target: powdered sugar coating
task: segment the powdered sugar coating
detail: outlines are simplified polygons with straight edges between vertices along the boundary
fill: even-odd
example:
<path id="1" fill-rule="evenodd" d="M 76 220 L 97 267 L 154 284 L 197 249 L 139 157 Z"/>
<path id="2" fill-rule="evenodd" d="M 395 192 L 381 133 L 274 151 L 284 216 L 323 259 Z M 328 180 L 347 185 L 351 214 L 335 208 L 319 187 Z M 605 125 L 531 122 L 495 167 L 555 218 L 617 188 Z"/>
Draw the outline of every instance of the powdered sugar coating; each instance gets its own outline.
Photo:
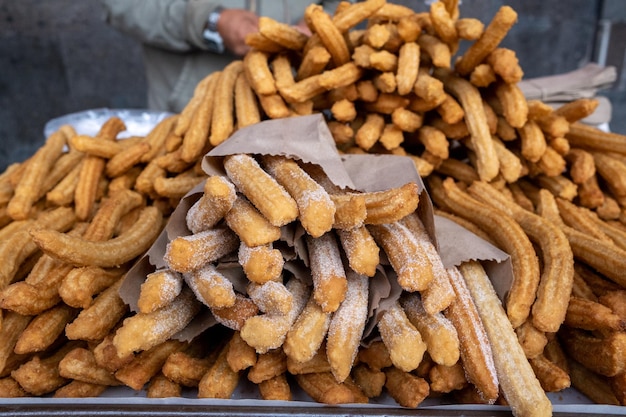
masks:
<path id="1" fill-rule="evenodd" d="M 232 306 L 235 302 L 235 293 L 232 282 L 223 275 L 217 271 L 216 267 L 212 264 L 208 264 L 203 267 L 189 274 L 184 274 L 185 281 L 199 300 L 204 304 L 211 308 L 222 308 Z"/>
<path id="2" fill-rule="evenodd" d="M 349 272 L 347 279 L 348 286 L 344 300 L 332 317 L 327 336 L 327 355 L 333 374 L 338 382 L 342 382 L 347 378 L 352 368 L 364 330 L 368 309 L 369 277 Z"/>

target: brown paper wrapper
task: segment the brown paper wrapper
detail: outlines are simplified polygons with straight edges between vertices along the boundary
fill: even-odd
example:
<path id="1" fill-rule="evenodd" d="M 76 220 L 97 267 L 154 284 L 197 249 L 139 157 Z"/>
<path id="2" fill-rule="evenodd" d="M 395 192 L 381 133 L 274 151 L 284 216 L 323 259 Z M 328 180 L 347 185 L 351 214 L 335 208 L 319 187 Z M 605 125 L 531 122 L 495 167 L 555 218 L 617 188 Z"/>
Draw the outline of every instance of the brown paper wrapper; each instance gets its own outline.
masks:
<path id="1" fill-rule="evenodd" d="M 409 182 L 416 182 L 420 191 L 420 200 L 417 211 L 435 245 L 439 246 L 438 238 L 456 247 L 460 230 L 444 224 L 442 232 L 436 231 L 432 203 L 412 160 L 407 157 L 391 155 L 340 155 L 337 151 L 331 134 L 322 114 L 315 115 L 265 121 L 236 131 L 228 140 L 211 150 L 204 158 L 202 164 L 204 171 L 209 175 L 225 175 L 222 162 L 224 156 L 241 153 L 260 155 L 282 155 L 305 162 L 319 165 L 336 186 L 364 192 L 380 191 L 401 186 Z M 187 211 L 202 195 L 203 184 L 199 184 L 185 196 L 171 216 L 163 232 L 144 257 L 140 259 L 127 275 L 119 294 L 132 311 L 137 311 L 137 301 L 140 287 L 149 273 L 166 266 L 163 260 L 167 243 L 176 237 L 190 234 L 185 219 Z M 380 269 L 370 283 L 370 319 L 364 337 L 374 328 L 380 314 L 399 297 L 402 291 L 391 268 L 384 266 L 385 258 L 383 253 Z M 283 227 L 281 240 L 287 243 L 284 255 L 286 260 L 285 269 L 298 278 L 311 282 L 306 251 L 300 240 L 305 231 L 296 222 Z M 229 277 L 237 291 L 245 293 L 246 279 L 237 263 L 236 254 L 234 259 L 222 259 L 218 265 L 219 270 Z M 216 323 L 207 308 L 206 314 L 202 314 L 183 332 L 175 337 L 183 340 L 189 340 Z M 471 235 L 466 238 L 460 248 L 448 249 L 460 259 L 467 249 L 477 247 L 472 241 L 478 237 Z M 478 259 L 485 259 L 482 253 Z"/>

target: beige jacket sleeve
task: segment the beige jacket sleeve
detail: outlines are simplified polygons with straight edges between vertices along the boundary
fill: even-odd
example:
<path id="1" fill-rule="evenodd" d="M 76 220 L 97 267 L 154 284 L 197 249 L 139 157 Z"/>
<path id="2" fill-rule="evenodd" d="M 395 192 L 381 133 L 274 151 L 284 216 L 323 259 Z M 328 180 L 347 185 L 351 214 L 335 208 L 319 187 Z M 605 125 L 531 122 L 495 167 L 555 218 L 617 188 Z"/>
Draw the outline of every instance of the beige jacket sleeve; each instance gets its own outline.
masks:
<path id="1" fill-rule="evenodd" d="M 202 31 L 208 15 L 213 9 L 222 4 L 221 2 L 205 0 L 101 0 L 106 12 L 106 20 L 111 26 L 144 44 L 159 48 L 175 51 L 184 52 L 196 49 L 206 49 L 202 37 Z"/>

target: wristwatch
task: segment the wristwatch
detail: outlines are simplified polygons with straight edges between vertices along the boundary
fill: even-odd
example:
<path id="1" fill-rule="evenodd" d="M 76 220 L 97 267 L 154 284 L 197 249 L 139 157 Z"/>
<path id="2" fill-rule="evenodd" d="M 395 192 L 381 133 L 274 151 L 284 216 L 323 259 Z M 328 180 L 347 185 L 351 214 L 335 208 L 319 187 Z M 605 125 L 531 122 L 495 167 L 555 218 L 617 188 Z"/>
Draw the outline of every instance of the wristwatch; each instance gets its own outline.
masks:
<path id="1" fill-rule="evenodd" d="M 207 47 L 211 52 L 218 53 L 224 53 L 225 49 L 222 37 L 221 36 L 218 31 L 217 26 L 218 21 L 223 10 L 223 7 L 218 6 L 208 15 L 204 30 L 202 34 Z"/>

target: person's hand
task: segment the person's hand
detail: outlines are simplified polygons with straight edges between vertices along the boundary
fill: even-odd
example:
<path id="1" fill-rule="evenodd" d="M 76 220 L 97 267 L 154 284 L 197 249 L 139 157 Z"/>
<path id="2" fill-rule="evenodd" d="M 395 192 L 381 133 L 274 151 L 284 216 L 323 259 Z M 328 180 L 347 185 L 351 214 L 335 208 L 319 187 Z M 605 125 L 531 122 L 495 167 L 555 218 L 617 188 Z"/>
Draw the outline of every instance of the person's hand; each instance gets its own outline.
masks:
<path id="1" fill-rule="evenodd" d="M 222 37 L 225 46 L 228 51 L 239 56 L 243 56 L 251 48 L 245 42 L 246 35 L 250 33 L 257 32 L 259 28 L 258 23 L 259 19 L 257 15 L 247 10 L 241 9 L 224 9 L 221 14 L 217 26 L 218 31 Z"/>

